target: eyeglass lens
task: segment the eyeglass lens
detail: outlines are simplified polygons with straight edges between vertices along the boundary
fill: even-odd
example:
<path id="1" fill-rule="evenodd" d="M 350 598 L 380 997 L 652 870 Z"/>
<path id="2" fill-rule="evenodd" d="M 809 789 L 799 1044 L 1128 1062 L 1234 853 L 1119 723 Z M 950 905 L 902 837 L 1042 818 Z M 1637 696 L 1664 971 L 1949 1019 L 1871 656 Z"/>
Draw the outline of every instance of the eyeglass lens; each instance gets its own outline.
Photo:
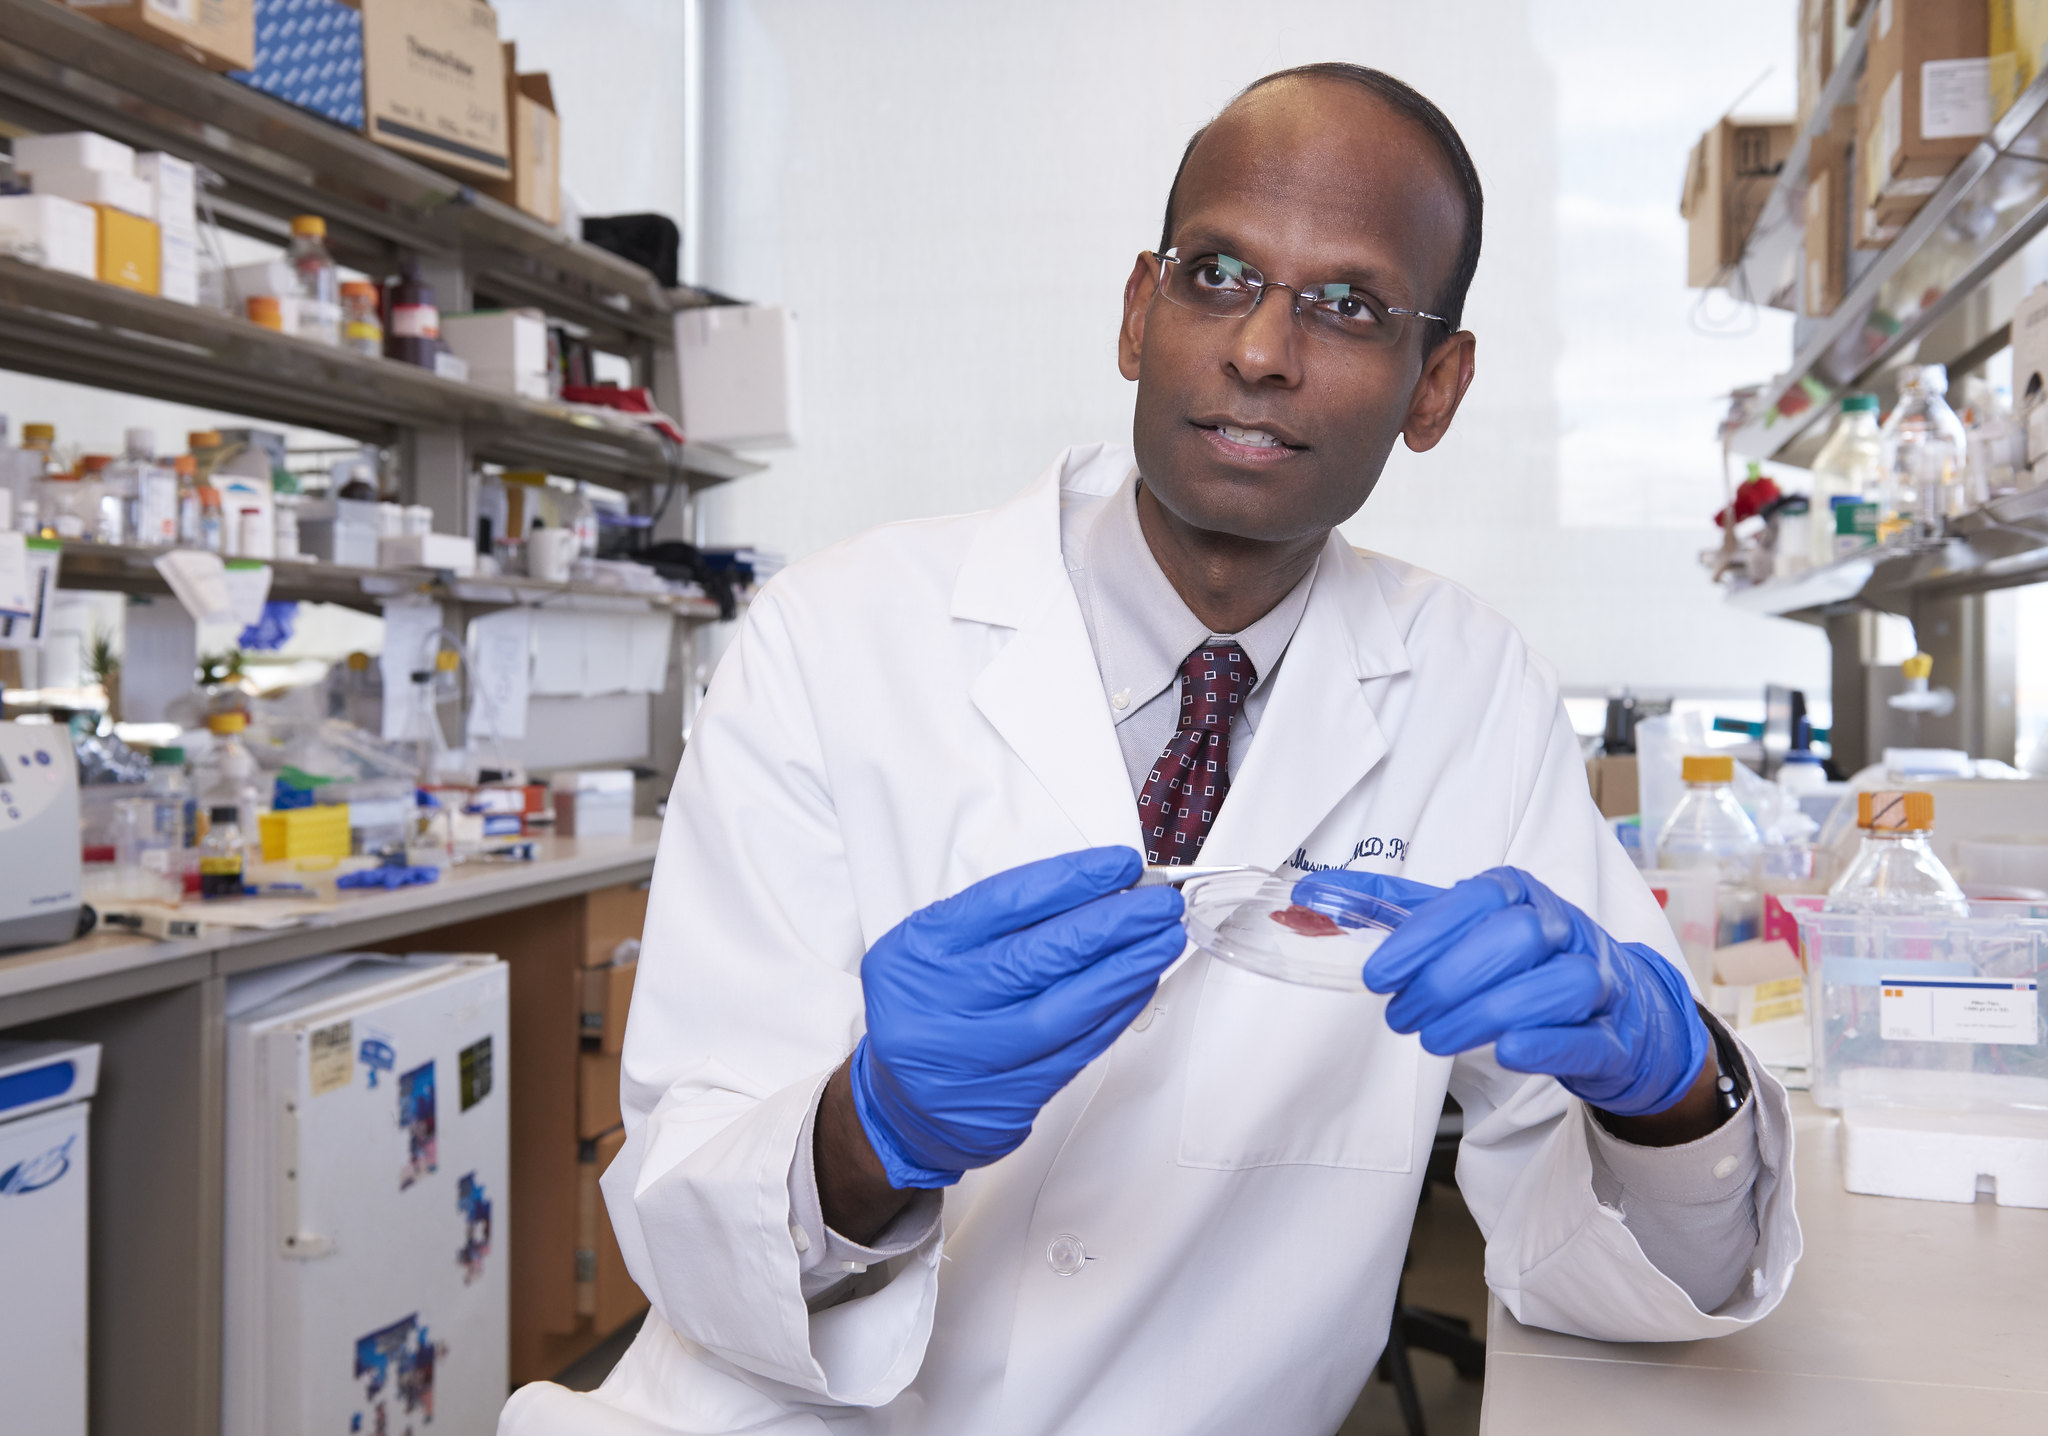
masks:
<path id="1" fill-rule="evenodd" d="M 1405 316 L 1397 315 L 1365 291 L 1348 283 L 1329 283 L 1296 289 L 1267 281 L 1258 269 L 1232 256 L 1220 253 L 1180 256 L 1162 255 L 1160 293 L 1179 306 L 1215 318 L 1240 318 L 1252 313 L 1268 288 L 1289 291 L 1296 320 L 1306 332 L 1317 337 L 1373 345 L 1394 344 L 1402 335 Z"/>

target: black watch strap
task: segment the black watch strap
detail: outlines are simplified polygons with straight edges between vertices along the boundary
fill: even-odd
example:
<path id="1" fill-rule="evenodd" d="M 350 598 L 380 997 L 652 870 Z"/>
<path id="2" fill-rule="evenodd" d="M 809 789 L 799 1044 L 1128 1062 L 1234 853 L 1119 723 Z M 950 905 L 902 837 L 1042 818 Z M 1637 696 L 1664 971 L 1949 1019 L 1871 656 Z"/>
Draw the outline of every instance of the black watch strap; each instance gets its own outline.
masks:
<path id="1" fill-rule="evenodd" d="M 1722 1021 L 1703 1006 L 1696 1003 L 1699 1014 L 1714 1042 L 1718 1072 L 1716 1097 L 1719 1107 L 1724 1114 L 1731 1115 L 1738 1111 L 1749 1097 L 1752 1085 L 1746 1059 L 1741 1049 Z"/>

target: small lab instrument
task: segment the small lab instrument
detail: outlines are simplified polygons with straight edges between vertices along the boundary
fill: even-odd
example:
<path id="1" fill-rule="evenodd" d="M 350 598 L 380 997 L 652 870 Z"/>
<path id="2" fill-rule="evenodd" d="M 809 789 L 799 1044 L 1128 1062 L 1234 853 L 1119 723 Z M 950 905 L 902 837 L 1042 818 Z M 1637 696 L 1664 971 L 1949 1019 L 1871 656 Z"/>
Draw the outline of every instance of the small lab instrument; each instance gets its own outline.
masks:
<path id="1" fill-rule="evenodd" d="M 0 722 L 0 873 L 7 875 L 0 883 L 0 949 L 67 942 L 77 934 L 82 884 L 79 795 L 76 760 L 66 730 L 59 726 Z"/>

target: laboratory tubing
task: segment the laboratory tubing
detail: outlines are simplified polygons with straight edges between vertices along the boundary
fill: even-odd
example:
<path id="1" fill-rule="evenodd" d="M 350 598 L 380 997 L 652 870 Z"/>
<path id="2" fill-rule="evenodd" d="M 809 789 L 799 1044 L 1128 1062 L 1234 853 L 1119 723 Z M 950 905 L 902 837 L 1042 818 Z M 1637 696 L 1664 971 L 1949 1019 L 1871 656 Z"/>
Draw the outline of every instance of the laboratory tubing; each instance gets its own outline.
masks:
<path id="1" fill-rule="evenodd" d="M 1761 844 L 1758 830 L 1732 794 L 1733 758 L 1719 755 L 1686 755 L 1681 762 L 1685 794 L 1658 835 L 1659 867 L 1683 870 L 1710 869 L 1716 873 L 1717 913 L 1716 946 L 1727 946 L 1756 936 L 1759 903 L 1753 875 Z"/>
<path id="2" fill-rule="evenodd" d="M 1881 430 L 1883 482 L 1879 539 L 1901 536 L 1924 539 L 1940 535 L 1946 518 L 1959 511 L 1967 441 L 1965 427 L 1946 402 L 1947 372 L 1944 365 L 1907 366 L 1902 372 L 1899 401 Z"/>
<path id="3" fill-rule="evenodd" d="M 1830 913 L 1858 913 L 1882 916 L 1967 918 L 1970 912 L 1964 893 L 1931 847 L 1928 836 L 1934 825 L 1934 796 L 1924 791 L 1880 790 L 1858 793 L 1858 826 L 1864 832 L 1858 854 L 1828 892 L 1824 910 Z"/>
<path id="4" fill-rule="evenodd" d="M 326 223 L 320 216 L 300 215 L 291 219 L 291 243 L 286 257 L 299 283 L 297 335 L 326 345 L 339 346 L 342 341 L 342 310 L 336 266 L 326 244 Z"/>
<path id="5" fill-rule="evenodd" d="M 1879 427 L 1876 395 L 1857 393 L 1844 397 L 1836 424 L 1814 460 L 1812 471 L 1811 518 L 1808 535 L 1811 562 L 1816 567 L 1831 563 L 1838 555 L 1836 517 L 1840 503 L 1865 503 L 1877 497 L 1883 476 L 1883 443 Z"/>

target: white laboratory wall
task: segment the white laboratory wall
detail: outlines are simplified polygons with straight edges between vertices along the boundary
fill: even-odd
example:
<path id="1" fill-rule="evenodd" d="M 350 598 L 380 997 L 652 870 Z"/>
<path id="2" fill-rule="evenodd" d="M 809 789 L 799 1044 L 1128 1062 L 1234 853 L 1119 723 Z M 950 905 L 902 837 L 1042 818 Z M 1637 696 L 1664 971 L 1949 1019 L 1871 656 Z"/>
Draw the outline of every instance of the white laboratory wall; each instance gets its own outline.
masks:
<path id="1" fill-rule="evenodd" d="M 1760 71 L 1790 66 L 1791 5 L 1755 0 L 1711 21 L 1693 6 L 1651 25 L 1640 8 L 1550 0 L 1415 5 L 1386 0 L 1288 0 L 1255 7 L 1204 0 L 1051 1 L 1024 7 L 928 0 L 701 0 L 707 77 L 699 282 L 796 309 L 802 324 L 805 441 L 761 476 L 712 492 L 705 506 L 711 537 L 804 553 L 882 521 L 986 506 L 1008 496 L 1069 442 L 1128 437 L 1132 393 L 1113 365 L 1120 288 L 1134 253 L 1155 243 L 1164 193 L 1186 137 L 1247 80 L 1292 63 L 1343 57 L 1396 72 L 1436 100 L 1460 127 L 1488 188 L 1486 249 L 1466 320 L 1479 336 L 1479 378 L 1451 437 L 1432 455 L 1398 454 L 1376 496 L 1346 530 L 1355 541 L 1453 575 L 1509 614 L 1581 693 L 1630 682 L 1640 689 L 1751 695 L 1767 677 L 1826 689 L 1825 649 L 1818 632 L 1726 611 L 1694 559 L 1714 537 L 1696 500 L 1719 486 L 1714 387 L 1765 376 L 1785 359 L 1782 328 L 1735 348 L 1691 333 L 1676 196 L 1686 147 Z M 590 111 L 563 101 L 572 183 Z M 1631 461 L 1650 497 L 1600 502 Z M 617 113 L 621 88 L 584 77 L 570 89 Z M 1655 143 L 1627 143 L 1633 107 L 1654 104 Z M 1584 225 L 1622 187 L 1618 232 Z M 508 34 L 538 5 L 504 5 Z M 1565 455 L 1590 483 L 1561 483 Z"/>

